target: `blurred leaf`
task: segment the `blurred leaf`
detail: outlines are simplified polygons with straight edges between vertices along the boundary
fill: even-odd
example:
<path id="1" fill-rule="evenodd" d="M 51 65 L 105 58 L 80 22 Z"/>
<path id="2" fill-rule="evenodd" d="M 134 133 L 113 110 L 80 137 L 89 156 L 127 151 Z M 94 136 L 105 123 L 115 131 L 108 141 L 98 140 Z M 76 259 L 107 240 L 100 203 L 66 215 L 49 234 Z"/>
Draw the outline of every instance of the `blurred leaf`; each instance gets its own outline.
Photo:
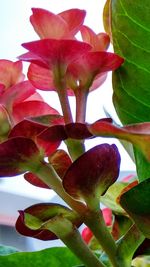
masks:
<path id="1" fill-rule="evenodd" d="M 21 263 L 21 267 L 25 267 L 29 266 L 36 267 L 49 267 L 47 266 L 54 267 L 62 267 L 62 263 L 63 263 L 63 267 L 70 267 L 75 265 L 80 264 L 79 260 L 75 257 L 69 249 L 64 247 L 58 247 L 54 248 L 46 249 L 45 250 L 34 252 L 22 252 L 16 253 L 6 256 L 0 256 L 0 266 L 11 267 L 20 267 Z"/>
<path id="2" fill-rule="evenodd" d="M 17 248 L 9 246 L 6 246 L 0 245 L 0 256 L 8 255 L 19 251 Z"/>
<path id="3" fill-rule="evenodd" d="M 134 267 L 150 267 L 150 256 L 145 256 L 141 257 L 137 257 L 136 259 L 134 259 L 132 263 Z"/>
<path id="4" fill-rule="evenodd" d="M 112 210 L 114 213 L 119 214 L 125 214 L 125 212 L 118 202 L 116 201 L 118 197 L 122 191 L 128 184 L 129 183 L 121 182 L 117 182 L 115 183 L 109 187 L 106 193 L 104 194 L 106 195 L 101 196 L 101 202 Z"/>
<path id="5" fill-rule="evenodd" d="M 145 236 L 145 237 L 150 238 L 150 199 L 149 195 L 150 189 L 150 178 L 148 179 L 147 179 L 131 189 L 120 196 L 120 204 L 133 219 L 140 230 Z"/>
<path id="6" fill-rule="evenodd" d="M 130 218 L 129 218 L 126 216 L 118 215 L 120 216 L 116 215 L 115 216 L 115 222 L 117 226 L 117 229 L 119 237 L 117 239 L 125 234 L 129 229 L 133 223 Z"/>
<path id="7" fill-rule="evenodd" d="M 150 96 L 149 92 L 150 76 L 150 48 L 150 31 L 149 33 L 150 18 L 149 14 L 150 4 L 150 0 L 143 0 L 145 1 L 137 0 L 135 5 L 134 1 L 127 0 L 123 0 L 121 1 L 112 1 L 111 16 L 111 21 L 113 41 L 114 51 L 125 59 L 125 63 L 113 73 L 113 102 L 118 115 L 123 124 L 129 124 L 150 121 Z M 141 157 L 141 153 L 136 151 L 136 160 L 138 176 L 141 181 L 149 177 L 150 177 L 150 165 L 144 157 Z"/>
<path id="8" fill-rule="evenodd" d="M 130 266 L 132 261 L 133 256 L 138 247 L 139 247 L 144 240 L 145 238 L 143 235 L 136 226 L 135 224 L 133 225 L 132 225 L 125 235 L 118 241 L 118 245 L 116 254 L 118 262 L 120 265 L 120 267 L 123 263 L 123 266 Z"/>

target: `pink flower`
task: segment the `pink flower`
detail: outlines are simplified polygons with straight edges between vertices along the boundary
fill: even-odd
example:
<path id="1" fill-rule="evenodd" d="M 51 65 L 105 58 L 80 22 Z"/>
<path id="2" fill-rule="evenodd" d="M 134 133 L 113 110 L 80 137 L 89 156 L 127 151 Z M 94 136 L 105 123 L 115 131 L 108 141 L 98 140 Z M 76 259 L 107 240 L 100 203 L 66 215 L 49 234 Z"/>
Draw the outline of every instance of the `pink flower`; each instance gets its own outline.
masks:
<path id="1" fill-rule="evenodd" d="M 14 85 L 19 82 L 23 81 L 25 77 L 25 76 L 22 72 L 22 62 L 20 61 L 13 62 L 9 60 L 5 60 L 1 59 L 0 62 L 0 87 L 1 89 L 3 84 L 3 89 L 6 89 Z"/>
<path id="2" fill-rule="evenodd" d="M 67 10 L 56 15 L 51 12 L 50 11 L 39 8 L 32 8 L 33 13 L 30 18 L 30 21 L 35 30 L 41 39 L 45 38 L 64 39 L 73 39 L 75 34 L 79 31 L 84 21 L 84 20 L 86 13 L 84 10 L 77 9 L 73 9 Z"/>
<path id="3" fill-rule="evenodd" d="M 80 29 L 80 30 L 82 37 L 83 41 L 89 43 L 92 47 L 92 51 L 103 51 L 107 50 L 108 47 L 110 43 L 110 39 L 108 34 L 104 33 L 99 33 L 97 34 L 91 29 L 87 26 L 83 25 Z"/>

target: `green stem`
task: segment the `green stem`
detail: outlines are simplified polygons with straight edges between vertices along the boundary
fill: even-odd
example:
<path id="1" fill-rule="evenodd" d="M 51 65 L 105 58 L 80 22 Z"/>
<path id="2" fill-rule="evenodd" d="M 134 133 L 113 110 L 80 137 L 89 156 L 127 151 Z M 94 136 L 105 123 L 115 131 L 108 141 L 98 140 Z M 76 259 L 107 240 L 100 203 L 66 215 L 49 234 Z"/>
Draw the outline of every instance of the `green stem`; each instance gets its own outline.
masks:
<path id="1" fill-rule="evenodd" d="M 49 222 L 45 225 L 47 230 L 48 229 L 49 229 L 58 236 L 71 251 L 84 263 L 86 267 L 104 267 L 103 263 L 99 261 L 97 257 L 94 254 L 89 248 L 83 240 L 79 232 L 76 227 L 73 226 L 71 222 L 67 219 L 63 217 L 59 217 L 61 218 L 56 218 L 54 222 L 50 223 Z"/>
<path id="2" fill-rule="evenodd" d="M 137 225 L 133 224 L 125 235 L 120 239 L 118 243 L 117 254 L 117 259 L 120 266 L 125 267 L 130 267 L 131 265 L 132 259 L 134 254 L 137 249 L 141 244 L 144 240 L 145 238 L 144 236 L 139 230 L 136 226 Z"/>
<path id="3" fill-rule="evenodd" d="M 63 72 L 63 66 L 61 70 L 61 66 L 56 66 L 53 71 L 54 73 L 54 82 L 57 89 L 57 91 L 59 98 L 60 104 L 62 109 L 63 117 L 64 115 L 64 120 L 66 124 L 69 123 L 73 122 L 73 120 L 70 105 L 67 92 L 66 84 Z"/>
<path id="4" fill-rule="evenodd" d="M 85 205 L 80 202 L 75 200 L 66 193 L 63 187 L 61 179 L 59 177 L 51 165 L 45 162 L 41 162 L 37 169 L 32 169 L 32 164 L 30 167 L 30 171 L 37 175 L 41 180 L 57 193 L 70 207 L 78 213 L 80 214 L 84 213 L 86 208 Z"/>
<path id="5" fill-rule="evenodd" d="M 117 262 L 116 257 L 116 253 L 117 247 L 114 240 L 107 227 L 104 221 L 102 214 L 100 210 L 96 211 L 93 211 L 89 210 L 89 212 L 85 215 L 85 219 L 84 221 L 86 225 L 90 228 L 95 236 L 99 242 L 101 246 L 108 256 L 111 262 L 113 267 L 120 267 Z"/>
<path id="6" fill-rule="evenodd" d="M 68 139 L 65 142 L 65 143 L 67 146 L 68 151 L 73 161 L 75 160 L 85 152 L 85 148 L 84 143 L 82 140 Z"/>
<path id="7" fill-rule="evenodd" d="M 98 259 L 92 252 L 87 245 L 86 245 L 81 237 L 81 236 L 77 230 L 75 231 L 71 233 L 71 234 L 67 236 L 62 240 L 73 253 L 84 263 L 86 267 L 104 267 L 103 263 L 98 260 Z"/>

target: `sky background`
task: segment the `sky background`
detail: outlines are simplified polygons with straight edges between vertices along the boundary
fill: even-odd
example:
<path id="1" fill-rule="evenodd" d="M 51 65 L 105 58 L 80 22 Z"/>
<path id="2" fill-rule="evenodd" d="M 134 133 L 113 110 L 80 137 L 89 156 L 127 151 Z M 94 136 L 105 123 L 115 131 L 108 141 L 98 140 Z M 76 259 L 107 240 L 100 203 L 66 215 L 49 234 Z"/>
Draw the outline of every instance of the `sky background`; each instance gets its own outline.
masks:
<path id="1" fill-rule="evenodd" d="M 29 17 L 31 14 L 31 7 L 38 7 L 50 10 L 51 12 L 58 13 L 64 10 L 72 8 L 76 8 L 85 9 L 87 12 L 87 16 L 84 24 L 90 27 L 97 33 L 104 31 L 102 21 L 102 13 L 105 0 L 37 0 L 6 0 L 4 1 L 0 0 L 0 58 L 3 59 L 16 60 L 17 56 L 18 56 L 26 51 L 21 47 L 21 43 L 22 43 L 38 39 L 38 37 L 34 31 L 29 21 Z M 114 109 L 112 103 L 112 96 L 111 75 L 109 75 L 107 80 L 103 86 L 99 89 L 91 93 L 88 102 L 87 122 L 92 122 L 100 118 L 105 117 L 105 115 L 103 111 L 103 107 L 105 107 L 111 115 L 116 118 Z M 118 141 L 112 139 L 98 138 L 94 144 L 95 140 L 87 142 L 87 148 L 89 148 L 96 144 L 104 142 L 114 143 L 115 142 L 118 146 L 122 157 L 121 166 L 121 170 L 133 170 L 135 169 L 134 165 Z M 49 104 L 55 107 L 54 104 L 57 105 L 57 109 L 60 110 L 60 106 L 56 94 L 49 93 L 49 95 L 45 92 L 44 97 L 48 100 Z M 74 102 L 72 97 L 71 102 L 72 110 L 74 110 Z M 32 195 L 34 189 L 32 187 Z"/>

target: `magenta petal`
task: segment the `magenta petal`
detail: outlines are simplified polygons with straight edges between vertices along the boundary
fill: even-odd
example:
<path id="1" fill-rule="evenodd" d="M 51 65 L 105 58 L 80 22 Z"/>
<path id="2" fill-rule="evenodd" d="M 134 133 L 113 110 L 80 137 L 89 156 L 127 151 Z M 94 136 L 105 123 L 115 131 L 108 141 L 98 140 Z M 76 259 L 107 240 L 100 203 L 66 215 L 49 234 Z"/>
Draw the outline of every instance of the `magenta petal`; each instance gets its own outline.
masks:
<path id="1" fill-rule="evenodd" d="M 54 84 L 53 79 L 53 72 L 51 70 L 41 66 L 31 63 L 28 70 L 28 78 L 32 84 L 32 85 L 41 90 L 50 91 L 57 91 L 57 89 Z M 69 88 L 67 88 L 67 92 L 69 96 L 70 96 L 74 95 L 73 91 Z"/>
<path id="2" fill-rule="evenodd" d="M 0 83 L 4 85 L 7 89 L 8 88 L 24 80 L 25 76 L 22 72 L 23 66 L 22 67 L 22 62 L 20 61 L 13 62 L 9 60 L 1 59 L 0 62 Z"/>
<path id="3" fill-rule="evenodd" d="M 68 194 L 77 199 L 86 199 L 94 195 L 98 195 L 99 197 L 105 193 L 109 186 L 115 182 L 119 175 L 120 157 L 117 147 L 114 145 L 103 144 L 95 147 L 91 149 L 78 158 L 69 168 L 66 173 L 63 180 L 63 185 Z"/>
<path id="4" fill-rule="evenodd" d="M 68 154 L 64 150 L 60 149 L 58 151 L 57 149 L 54 153 L 50 155 L 48 159 L 50 163 L 53 167 L 61 179 L 63 179 L 65 173 L 72 163 L 72 161 Z"/>
<path id="5" fill-rule="evenodd" d="M 9 106 L 17 104 L 25 100 L 35 93 L 35 87 L 28 81 L 23 81 L 7 89 L 3 94 L 0 99 L 0 102 L 7 107 L 11 107 Z"/>
<path id="6" fill-rule="evenodd" d="M 54 114 L 59 114 L 58 111 L 48 105 L 46 102 L 33 100 L 34 101 L 25 101 L 14 106 L 13 112 L 13 116 L 15 123 L 17 123 L 26 118 L 35 117 L 43 115 Z"/>
<path id="7" fill-rule="evenodd" d="M 77 123 L 71 123 L 66 125 L 65 124 L 65 128 L 68 138 L 79 139 L 86 139 L 94 136 L 89 132 L 89 131 L 86 125 L 87 124 Z"/>
<path id="8" fill-rule="evenodd" d="M 30 20 L 31 23 L 37 33 L 41 39 L 44 38 L 50 38 L 59 39 L 63 37 L 68 35 L 68 27 L 66 22 L 58 15 L 56 15 L 49 11 L 41 8 L 32 8 L 33 15 L 31 15 Z"/>
<path id="9" fill-rule="evenodd" d="M 23 211 L 19 211 L 20 215 L 17 220 L 16 223 L 16 230 L 21 234 L 25 236 L 27 236 L 42 240 L 46 241 L 47 240 L 53 240 L 57 239 L 56 235 L 55 235 L 51 232 L 47 230 L 32 230 L 25 225 L 24 222 L 24 213 Z M 25 210 L 28 211 L 28 209 Z"/>
<path id="10" fill-rule="evenodd" d="M 64 65 L 62 66 L 67 65 L 72 61 L 78 57 L 85 53 L 91 49 L 90 45 L 86 43 L 74 40 L 66 40 L 46 39 L 42 39 L 44 40 L 32 41 L 34 42 L 24 43 L 22 46 L 27 49 L 32 53 L 37 56 L 41 58 L 42 62 L 46 63 L 47 64 L 47 68 L 50 68 L 55 65 L 58 64 L 62 63 Z"/>
<path id="11" fill-rule="evenodd" d="M 43 131 L 48 128 L 49 127 L 47 127 L 43 125 L 30 120 L 26 120 L 28 119 L 24 120 L 20 122 L 16 125 L 14 126 L 9 135 L 9 137 L 12 137 L 21 136 L 33 139 L 37 136 L 35 135 L 37 135 Z"/>
<path id="12" fill-rule="evenodd" d="M 42 147 L 44 151 L 47 156 L 51 155 L 59 146 L 61 142 L 62 141 L 66 139 L 67 139 L 67 137 L 64 126 L 62 125 L 55 125 L 50 127 L 37 136 L 36 141 L 36 142 L 40 148 Z"/>
<path id="13" fill-rule="evenodd" d="M 55 87 L 53 81 L 53 75 L 51 70 L 44 68 L 35 64 L 31 63 L 28 70 L 28 78 L 30 81 L 35 87 L 39 89 L 48 91 L 55 90 Z"/>
<path id="14" fill-rule="evenodd" d="M 55 220 L 59 220 L 65 218 L 65 217 L 78 227 L 81 225 L 81 220 L 75 216 L 74 212 L 72 211 L 66 207 L 58 204 L 52 203 L 41 203 L 30 206 L 23 211 L 19 211 L 20 215 L 16 223 L 16 228 L 18 232 L 24 235 L 33 237 L 39 239 L 44 240 L 48 240 L 57 239 L 57 238 L 51 231 L 46 229 L 45 225 L 48 221 L 50 226 L 50 222 L 51 224 L 55 224 Z M 28 227 L 28 223 L 26 219 L 26 215 L 31 215 L 39 220 L 39 225 L 36 227 L 39 229 L 33 230 L 32 229 L 32 228 L 36 229 L 35 228 L 34 222 L 30 218 L 30 223 L 31 227 Z"/>
<path id="15" fill-rule="evenodd" d="M 86 14 L 87 13 L 83 10 L 77 9 L 69 9 L 71 10 L 67 10 L 60 13 L 58 15 L 66 21 L 68 25 L 69 34 L 70 36 L 74 36 L 80 29 L 80 28 L 82 25 L 84 21 Z"/>
<path id="16" fill-rule="evenodd" d="M 13 137 L 15 138 L 11 138 L 4 142 L 0 144 L 0 177 L 14 176 L 22 173 L 28 170 L 27 163 L 31 161 L 31 158 L 36 160 L 39 155 L 39 151 L 37 147 L 34 142 L 30 139 L 22 137 Z"/>
<path id="17" fill-rule="evenodd" d="M 31 52 L 26 52 L 28 53 L 25 53 L 19 56 L 18 58 L 23 61 L 30 62 L 31 62 L 40 66 L 47 69 L 47 67 L 48 67 L 46 62 L 39 56 L 38 56 L 35 54 Z"/>

